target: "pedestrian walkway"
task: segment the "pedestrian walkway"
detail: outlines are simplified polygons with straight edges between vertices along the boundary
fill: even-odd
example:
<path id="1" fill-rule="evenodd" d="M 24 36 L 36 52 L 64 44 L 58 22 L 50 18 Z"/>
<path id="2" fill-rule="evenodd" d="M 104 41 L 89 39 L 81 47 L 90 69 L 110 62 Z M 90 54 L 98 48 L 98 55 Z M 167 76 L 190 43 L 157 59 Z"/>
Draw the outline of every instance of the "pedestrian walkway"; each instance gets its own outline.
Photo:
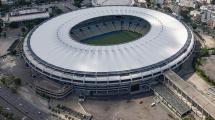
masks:
<path id="1" fill-rule="evenodd" d="M 175 112 L 175 113 L 181 117 L 185 116 L 185 115 L 191 111 L 191 108 L 187 105 L 176 95 L 169 89 L 162 84 L 158 84 L 158 85 L 151 87 L 155 90 L 153 91 L 157 93 L 154 94 L 157 94 L 166 105 Z"/>

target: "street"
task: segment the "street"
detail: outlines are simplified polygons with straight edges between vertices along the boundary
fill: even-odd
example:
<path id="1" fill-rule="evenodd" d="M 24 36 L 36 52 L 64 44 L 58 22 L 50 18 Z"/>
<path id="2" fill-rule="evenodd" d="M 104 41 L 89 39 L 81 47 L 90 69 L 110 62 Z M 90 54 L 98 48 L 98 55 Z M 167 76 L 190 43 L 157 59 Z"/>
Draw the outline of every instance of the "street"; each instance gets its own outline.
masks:
<path id="1" fill-rule="evenodd" d="M 6 102 L 11 106 L 12 106 L 28 117 L 28 119 L 33 120 L 48 120 L 48 114 L 43 112 L 23 99 L 17 95 L 12 93 L 11 92 L 8 88 L 6 88 L 2 85 L 0 85 L 1 89 L 0 87 L 0 100 L 4 100 Z"/>

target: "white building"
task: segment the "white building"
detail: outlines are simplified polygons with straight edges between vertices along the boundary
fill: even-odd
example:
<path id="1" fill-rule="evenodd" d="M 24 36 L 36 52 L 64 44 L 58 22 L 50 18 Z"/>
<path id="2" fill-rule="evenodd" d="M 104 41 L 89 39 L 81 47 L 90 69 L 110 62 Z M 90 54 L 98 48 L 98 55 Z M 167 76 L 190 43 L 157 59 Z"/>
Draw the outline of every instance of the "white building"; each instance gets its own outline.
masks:
<path id="1" fill-rule="evenodd" d="M 215 6 L 209 5 L 207 6 L 203 6 L 199 9 L 201 9 L 202 17 L 201 15 L 201 20 L 202 22 L 206 22 L 212 19 L 215 19 Z"/>
<path id="2" fill-rule="evenodd" d="M 206 23 L 210 18 L 211 20 L 212 15 L 211 17 L 211 11 L 205 10 L 204 10 L 201 17 L 201 22 L 202 22 Z"/>
<path id="3" fill-rule="evenodd" d="M 45 9 L 39 8 L 25 8 L 27 9 L 15 10 L 7 14 L 5 18 L 3 20 L 8 23 L 14 22 L 18 22 L 30 20 L 36 19 L 49 18 L 50 16 L 49 12 Z"/>
<path id="4" fill-rule="evenodd" d="M 196 0 L 177 0 L 178 4 L 181 6 L 190 7 L 195 8 L 196 6 Z"/>
<path id="5" fill-rule="evenodd" d="M 201 15 L 201 12 L 197 10 L 194 10 L 190 12 L 190 14 L 192 17 L 196 17 Z"/>
<path id="6" fill-rule="evenodd" d="M 212 0 L 196 0 L 201 3 L 205 3 L 210 4 Z"/>

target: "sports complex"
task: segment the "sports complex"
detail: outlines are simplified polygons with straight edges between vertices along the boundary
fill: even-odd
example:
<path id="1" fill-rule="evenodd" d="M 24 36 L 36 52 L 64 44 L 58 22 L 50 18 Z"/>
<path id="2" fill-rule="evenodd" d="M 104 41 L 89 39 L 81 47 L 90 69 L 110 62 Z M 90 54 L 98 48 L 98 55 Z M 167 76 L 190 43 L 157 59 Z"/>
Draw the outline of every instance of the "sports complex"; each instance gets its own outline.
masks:
<path id="1" fill-rule="evenodd" d="M 170 69 L 174 70 L 180 67 L 188 58 L 192 53 L 194 46 L 194 38 L 191 30 L 184 24 L 172 16 L 156 11 L 143 8 L 123 6 L 107 6 L 105 7 L 97 7 L 78 10 L 61 15 L 51 19 L 39 25 L 30 32 L 25 38 L 23 46 L 23 55 L 25 62 L 29 65 L 32 70 L 44 77 L 62 84 L 67 83 L 73 86 L 74 91 L 87 95 L 98 96 L 105 95 L 134 94 L 149 91 L 151 85 L 156 84 L 157 80 L 161 78 L 163 73 Z"/>

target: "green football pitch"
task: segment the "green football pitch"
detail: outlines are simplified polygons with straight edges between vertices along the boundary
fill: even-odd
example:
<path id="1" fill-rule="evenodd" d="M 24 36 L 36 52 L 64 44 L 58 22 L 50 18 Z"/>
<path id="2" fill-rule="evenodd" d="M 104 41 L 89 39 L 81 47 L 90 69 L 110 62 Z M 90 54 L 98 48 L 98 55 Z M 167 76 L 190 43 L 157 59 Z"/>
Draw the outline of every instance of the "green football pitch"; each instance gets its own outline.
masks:
<path id="1" fill-rule="evenodd" d="M 83 43 L 93 45 L 111 45 L 125 43 L 136 39 L 142 36 L 141 34 L 135 32 L 129 31 L 118 31 L 108 34 L 106 34 L 96 37 L 80 41 Z"/>

